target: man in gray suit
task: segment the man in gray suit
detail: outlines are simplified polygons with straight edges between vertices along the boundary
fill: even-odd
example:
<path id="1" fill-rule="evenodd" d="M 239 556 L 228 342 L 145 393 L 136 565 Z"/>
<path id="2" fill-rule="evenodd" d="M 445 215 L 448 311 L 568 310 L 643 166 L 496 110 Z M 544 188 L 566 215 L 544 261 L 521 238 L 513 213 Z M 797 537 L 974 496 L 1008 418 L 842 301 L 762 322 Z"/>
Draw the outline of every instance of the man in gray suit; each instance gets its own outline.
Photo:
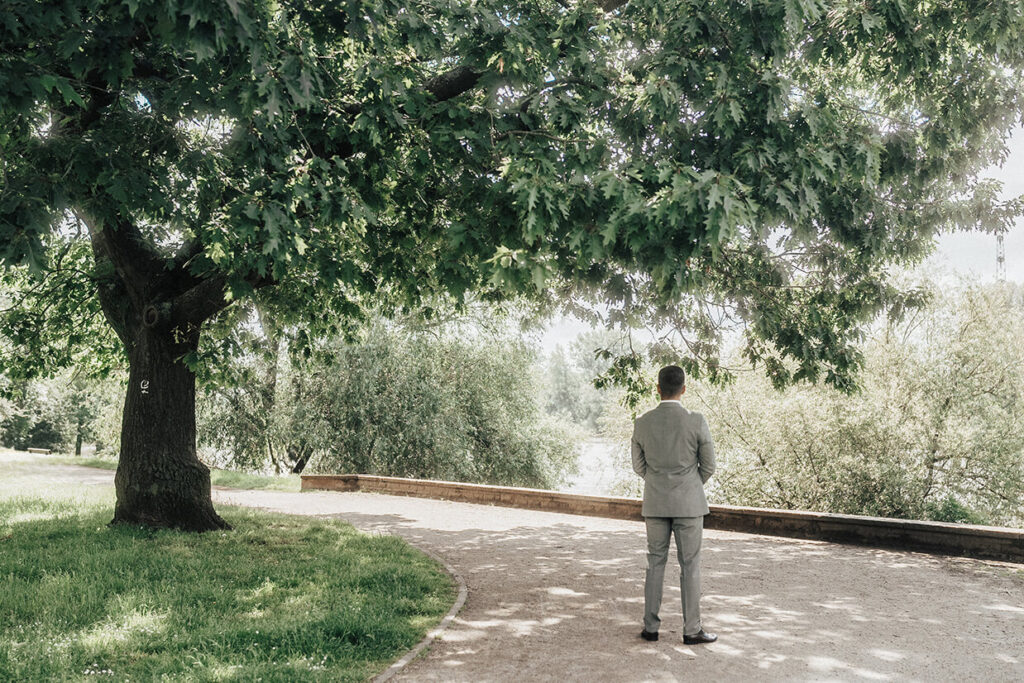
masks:
<path id="1" fill-rule="evenodd" d="M 659 406 L 639 417 L 635 422 L 631 445 L 634 471 L 645 480 L 642 513 L 646 520 L 648 548 L 645 588 L 645 611 L 642 638 L 651 641 L 658 640 L 664 572 L 671 535 L 675 535 L 677 554 L 681 570 L 680 585 L 684 624 L 683 637 L 685 644 L 702 644 L 716 641 L 718 636 L 703 631 L 700 614 L 700 554 L 702 539 L 703 518 L 709 511 L 703 487 L 715 470 L 713 445 L 708 424 L 702 414 L 688 411 L 680 402 L 685 389 L 685 373 L 679 366 L 667 366 L 658 371 Z"/>

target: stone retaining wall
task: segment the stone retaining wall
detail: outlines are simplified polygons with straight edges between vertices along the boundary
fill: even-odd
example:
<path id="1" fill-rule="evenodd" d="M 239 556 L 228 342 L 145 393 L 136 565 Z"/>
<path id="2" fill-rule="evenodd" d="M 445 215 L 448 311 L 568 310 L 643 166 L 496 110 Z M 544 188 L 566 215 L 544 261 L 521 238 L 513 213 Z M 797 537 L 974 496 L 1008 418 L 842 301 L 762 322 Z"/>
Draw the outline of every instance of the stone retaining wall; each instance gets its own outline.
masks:
<path id="1" fill-rule="evenodd" d="M 938 553 L 1024 563 L 1024 530 L 996 527 L 990 527 L 811 512 L 713 505 L 705 521 L 705 528 Z M 345 475 L 305 475 L 301 477 L 303 490 L 363 491 L 391 495 L 412 496 L 592 516 L 642 521 L 640 499 L 581 495 L 534 489 L 427 480 L 349 474 Z"/>

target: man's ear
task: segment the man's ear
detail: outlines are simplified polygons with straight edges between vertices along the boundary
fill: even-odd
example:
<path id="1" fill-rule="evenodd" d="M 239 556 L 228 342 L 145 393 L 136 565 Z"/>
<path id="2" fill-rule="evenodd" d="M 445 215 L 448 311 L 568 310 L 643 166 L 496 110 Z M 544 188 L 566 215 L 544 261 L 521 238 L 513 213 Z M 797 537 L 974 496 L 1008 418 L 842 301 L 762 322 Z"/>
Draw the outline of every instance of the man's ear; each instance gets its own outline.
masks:
<path id="1" fill-rule="evenodd" d="M 685 384 L 682 388 L 681 395 L 686 393 L 686 387 Z"/>

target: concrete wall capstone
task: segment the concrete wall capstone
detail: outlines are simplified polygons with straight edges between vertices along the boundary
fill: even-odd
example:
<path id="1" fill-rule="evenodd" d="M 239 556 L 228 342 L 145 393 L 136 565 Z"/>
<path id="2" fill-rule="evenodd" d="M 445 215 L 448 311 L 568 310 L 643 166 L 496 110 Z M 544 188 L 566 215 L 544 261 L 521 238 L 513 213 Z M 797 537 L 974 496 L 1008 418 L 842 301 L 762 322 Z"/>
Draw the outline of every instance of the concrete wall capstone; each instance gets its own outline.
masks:
<path id="1" fill-rule="evenodd" d="M 704 528 L 945 554 L 1024 563 L 1024 530 L 1018 529 L 895 519 L 813 512 L 712 505 Z M 642 521 L 640 500 L 635 498 L 592 496 L 535 489 L 355 474 L 301 476 L 303 490 L 361 491 L 391 495 L 411 496 L 609 518 Z"/>

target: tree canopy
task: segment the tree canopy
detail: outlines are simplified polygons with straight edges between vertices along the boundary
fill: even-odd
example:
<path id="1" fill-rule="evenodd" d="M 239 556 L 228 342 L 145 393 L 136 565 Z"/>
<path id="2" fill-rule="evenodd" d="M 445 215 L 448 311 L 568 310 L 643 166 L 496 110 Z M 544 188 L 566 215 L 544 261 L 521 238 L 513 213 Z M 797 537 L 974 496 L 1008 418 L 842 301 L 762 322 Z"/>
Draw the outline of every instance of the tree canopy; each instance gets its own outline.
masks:
<path id="1" fill-rule="evenodd" d="M 112 252 L 112 265 L 78 267 L 80 297 L 98 282 L 124 290 L 136 314 L 194 306 L 197 321 L 253 288 L 273 284 L 308 313 L 354 313 L 363 301 L 388 295 L 412 302 L 434 293 L 564 291 L 570 284 L 631 310 L 641 300 L 695 342 L 708 337 L 717 303 L 750 322 L 749 355 L 782 374 L 778 352 L 798 360 L 800 376 L 844 376 L 854 360 L 847 333 L 882 303 L 899 301 L 885 280 L 886 266 L 920 256 L 937 230 L 950 224 L 998 229 L 1018 207 L 997 205 L 992 185 L 976 182 L 976 171 L 1002 155 L 1002 136 L 1021 112 L 1022 8 L 1017 2 L 660 2 L 263 2 L 15 1 L 0 11 L 3 186 L 0 190 L 0 235 L 4 260 L 43 270 L 63 265 L 51 255 L 73 219 Z M 115 330 L 132 314 L 107 306 Z M 164 285 L 160 300 L 150 299 L 151 279 Z M 714 361 L 712 347 L 695 347 L 697 357 Z"/>
<path id="2" fill-rule="evenodd" d="M 169 358 L 197 365 L 199 330 L 229 304 L 264 289 L 306 326 L 330 328 L 369 304 L 401 307 L 441 298 L 530 296 L 573 304 L 581 297 L 609 305 L 609 324 L 648 324 L 678 331 L 671 350 L 691 371 L 717 373 L 716 335 L 724 318 L 746 321 L 746 355 L 779 382 L 819 378 L 844 387 L 861 361 L 852 343 L 866 321 L 884 307 L 899 309 L 915 298 L 887 282 L 887 268 L 922 256 L 938 230 L 951 226 L 1000 230 L 1021 207 L 996 201 L 996 186 L 978 180 L 978 170 L 1002 157 L 1005 132 L 1021 117 L 1024 11 L 1016 0 L 971 1 L 663 0 L 412 2 L 407 0 L 297 1 L 9 0 L 0 9 L 0 248 L 7 282 L 32 282 L 6 306 L 10 356 L 25 364 L 68 362 L 77 347 L 104 348 L 99 313 L 127 349 L 133 369 L 125 415 L 136 409 L 132 392 Z M 189 377 L 170 374 L 187 395 Z"/>

